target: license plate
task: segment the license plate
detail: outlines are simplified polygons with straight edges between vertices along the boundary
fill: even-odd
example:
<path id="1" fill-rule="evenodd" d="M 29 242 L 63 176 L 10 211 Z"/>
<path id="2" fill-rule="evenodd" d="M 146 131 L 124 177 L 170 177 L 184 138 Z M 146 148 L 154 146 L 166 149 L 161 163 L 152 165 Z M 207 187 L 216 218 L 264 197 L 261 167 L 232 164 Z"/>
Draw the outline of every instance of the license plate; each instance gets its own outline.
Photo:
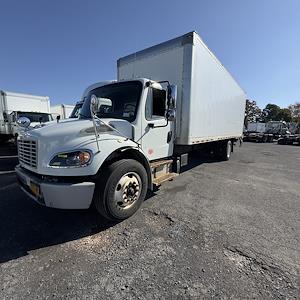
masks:
<path id="1" fill-rule="evenodd" d="M 31 181 L 30 184 L 30 189 L 34 195 L 38 197 L 40 193 L 40 189 L 39 185 L 38 185 L 35 183 Z"/>

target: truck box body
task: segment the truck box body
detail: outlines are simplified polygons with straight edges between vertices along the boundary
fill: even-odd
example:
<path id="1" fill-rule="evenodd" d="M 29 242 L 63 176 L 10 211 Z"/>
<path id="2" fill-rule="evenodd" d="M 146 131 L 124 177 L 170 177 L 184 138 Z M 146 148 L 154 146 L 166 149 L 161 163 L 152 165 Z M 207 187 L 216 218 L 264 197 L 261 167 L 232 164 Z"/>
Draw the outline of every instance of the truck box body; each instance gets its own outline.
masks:
<path id="1" fill-rule="evenodd" d="M 157 81 L 162 81 L 167 80 L 172 84 L 176 84 L 178 88 L 176 126 L 176 139 L 175 143 L 179 145 L 190 145 L 207 142 L 232 138 L 237 138 L 242 136 L 245 107 L 245 93 L 214 55 L 207 47 L 196 32 L 192 32 L 185 35 L 130 55 L 119 59 L 118 62 L 118 80 L 124 80 L 144 77 Z"/>
<path id="2" fill-rule="evenodd" d="M 55 118 L 56 117 L 59 115 L 60 115 L 61 119 L 69 118 L 74 108 L 74 105 L 60 104 L 59 105 L 55 105 L 50 107 L 52 116 Z"/>
<path id="3" fill-rule="evenodd" d="M 254 123 L 249 123 L 247 127 L 247 131 L 250 132 L 255 132 L 264 133 L 266 130 L 266 123 L 258 122 L 252 122 Z"/>
<path id="4" fill-rule="evenodd" d="M 14 112 L 22 112 L 45 113 L 50 114 L 50 102 L 49 97 L 45 96 L 39 96 L 19 93 L 4 91 L 0 91 L 0 135 L 6 135 L 13 134 L 16 125 L 14 120 L 13 122 L 9 116 Z M 6 115 L 6 120 L 4 119 Z"/>
<path id="5" fill-rule="evenodd" d="M 9 92 L 5 91 L 1 91 L 1 110 L 5 111 L 8 113 L 15 111 L 33 112 L 50 113 L 50 104 L 49 97 L 45 96 L 40 96 L 25 94 Z"/>

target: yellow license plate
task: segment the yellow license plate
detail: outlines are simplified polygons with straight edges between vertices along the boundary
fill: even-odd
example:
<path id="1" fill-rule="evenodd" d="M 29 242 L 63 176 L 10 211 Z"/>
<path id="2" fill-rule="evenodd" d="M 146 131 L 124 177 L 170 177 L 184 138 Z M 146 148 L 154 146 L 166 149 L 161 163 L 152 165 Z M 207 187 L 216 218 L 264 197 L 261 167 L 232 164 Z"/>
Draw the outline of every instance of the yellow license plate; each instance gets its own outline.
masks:
<path id="1" fill-rule="evenodd" d="M 34 182 L 30 182 L 30 189 L 35 196 L 39 196 L 40 192 L 40 188 L 39 185 L 35 184 Z"/>

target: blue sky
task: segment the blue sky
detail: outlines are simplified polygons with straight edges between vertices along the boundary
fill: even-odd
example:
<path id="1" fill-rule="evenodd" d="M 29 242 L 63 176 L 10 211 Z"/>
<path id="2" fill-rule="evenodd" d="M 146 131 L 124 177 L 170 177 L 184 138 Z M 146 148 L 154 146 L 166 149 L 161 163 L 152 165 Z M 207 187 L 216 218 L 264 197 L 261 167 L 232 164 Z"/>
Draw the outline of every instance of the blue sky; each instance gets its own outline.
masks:
<path id="1" fill-rule="evenodd" d="M 116 78 L 116 62 L 118 58 L 193 30 L 197 31 L 209 47 L 232 74 L 247 93 L 249 98 L 257 101 L 261 108 L 271 101 L 283 107 L 300 100 L 300 0 L 247 0 L 149 1 L 118 1 L 66 0 L 32 1 L 0 0 L 0 89 L 50 96 L 52 103 L 73 103 L 79 100 L 85 87 L 94 82 Z"/>

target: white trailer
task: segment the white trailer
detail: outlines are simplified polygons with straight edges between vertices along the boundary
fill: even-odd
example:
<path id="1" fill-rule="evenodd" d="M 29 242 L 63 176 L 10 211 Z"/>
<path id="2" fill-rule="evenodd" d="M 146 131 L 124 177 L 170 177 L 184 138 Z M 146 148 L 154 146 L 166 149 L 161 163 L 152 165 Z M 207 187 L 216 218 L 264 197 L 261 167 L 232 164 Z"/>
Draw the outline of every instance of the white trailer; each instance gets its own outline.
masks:
<path id="1" fill-rule="evenodd" d="M 59 104 L 50 107 L 51 113 L 53 118 L 57 118 L 57 116 L 60 116 L 60 119 L 64 119 L 69 118 L 75 106 L 73 105 L 63 104 Z"/>
<path id="2" fill-rule="evenodd" d="M 16 122 L 19 117 L 26 117 L 30 119 L 32 126 L 52 120 L 50 113 L 50 102 L 49 97 L 45 96 L 38 96 L 34 95 L 11 92 L 5 91 L 0 91 L 0 140 L 6 140 L 14 136 L 18 133 L 18 127 Z"/>
<path id="3" fill-rule="evenodd" d="M 49 123 L 48 126 L 29 130 L 17 140 L 20 165 L 15 168 L 22 189 L 37 202 L 45 206 L 68 209 L 87 209 L 93 203 L 100 214 L 111 220 L 122 220 L 129 217 L 136 212 L 145 198 L 148 190 L 179 175 L 182 166 L 188 165 L 188 151 L 201 148 L 220 160 L 229 160 L 235 142 L 242 137 L 243 123 L 246 97 L 242 90 L 194 31 L 178 38 L 120 59 L 118 63 L 118 80 L 93 84 L 85 90 L 82 99 L 83 103 L 78 118 Z M 24 127 L 28 122 L 23 120 Z"/>

